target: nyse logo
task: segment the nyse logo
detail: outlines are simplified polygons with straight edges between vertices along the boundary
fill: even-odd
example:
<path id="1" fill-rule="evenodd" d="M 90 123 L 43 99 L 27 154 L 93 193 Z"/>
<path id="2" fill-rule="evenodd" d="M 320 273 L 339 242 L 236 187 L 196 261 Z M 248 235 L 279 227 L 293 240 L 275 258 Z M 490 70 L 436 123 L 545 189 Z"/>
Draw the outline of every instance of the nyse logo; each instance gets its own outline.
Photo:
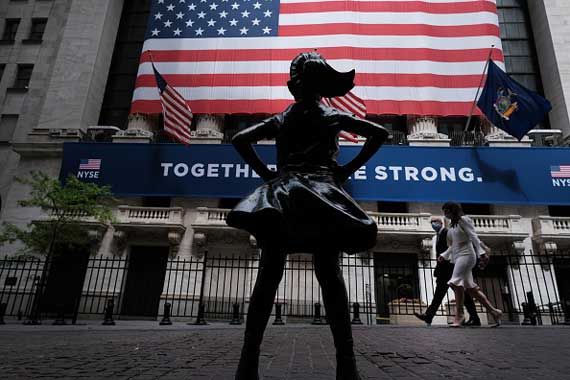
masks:
<path id="1" fill-rule="evenodd" d="M 554 187 L 566 187 L 570 188 L 570 165 L 557 165 L 550 167 L 550 172 L 552 183 Z"/>
<path id="2" fill-rule="evenodd" d="M 84 179 L 98 179 L 101 168 L 101 159 L 93 159 L 81 159 L 79 165 L 79 169 L 77 173 L 77 178 Z"/>

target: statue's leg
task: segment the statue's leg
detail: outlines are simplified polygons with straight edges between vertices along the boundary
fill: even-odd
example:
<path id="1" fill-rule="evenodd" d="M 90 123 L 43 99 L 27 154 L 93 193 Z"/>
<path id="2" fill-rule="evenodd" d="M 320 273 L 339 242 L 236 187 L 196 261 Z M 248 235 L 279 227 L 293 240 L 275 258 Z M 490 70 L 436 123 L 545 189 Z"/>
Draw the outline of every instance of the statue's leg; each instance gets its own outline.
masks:
<path id="1" fill-rule="evenodd" d="M 250 300 L 246 323 L 246 327 L 243 346 L 235 380 L 258 380 L 258 365 L 260 350 L 260 346 L 263 339 L 263 335 L 271 313 L 276 292 L 282 277 L 286 260 L 286 254 L 283 249 L 266 247 L 262 249 L 261 257 L 256 282 Z"/>
<path id="2" fill-rule="evenodd" d="M 320 252 L 314 255 L 315 273 L 322 289 L 324 305 L 326 310 L 326 314 L 330 325 L 336 350 L 337 363 L 336 380 L 360 380 L 356 365 L 353 347 L 353 341 L 348 304 L 348 298 L 344 281 L 339 264 L 340 254 L 331 252 Z"/>

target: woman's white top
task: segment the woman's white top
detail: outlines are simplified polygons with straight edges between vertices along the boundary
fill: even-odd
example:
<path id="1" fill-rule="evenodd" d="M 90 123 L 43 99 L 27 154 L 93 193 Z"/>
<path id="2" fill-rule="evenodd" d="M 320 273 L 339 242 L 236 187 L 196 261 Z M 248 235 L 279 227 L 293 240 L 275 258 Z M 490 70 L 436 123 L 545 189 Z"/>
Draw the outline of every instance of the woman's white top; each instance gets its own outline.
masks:
<path id="1" fill-rule="evenodd" d="M 472 255 L 476 258 L 485 253 L 482 244 L 475 231 L 474 225 L 472 221 L 469 217 L 464 215 L 460 217 L 457 225 L 448 229 L 447 239 L 448 241 L 448 249 L 443 253 L 441 255 L 444 259 L 449 260 L 454 264 L 457 258 L 458 257 L 464 255 Z"/>

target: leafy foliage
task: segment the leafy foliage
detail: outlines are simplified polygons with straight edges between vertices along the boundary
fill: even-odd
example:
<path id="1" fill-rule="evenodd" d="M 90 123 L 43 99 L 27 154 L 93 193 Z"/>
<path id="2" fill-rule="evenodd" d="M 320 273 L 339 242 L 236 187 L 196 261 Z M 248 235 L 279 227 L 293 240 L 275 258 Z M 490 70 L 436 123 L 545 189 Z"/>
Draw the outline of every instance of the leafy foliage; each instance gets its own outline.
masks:
<path id="1" fill-rule="evenodd" d="M 112 222 L 112 195 L 109 187 L 80 181 L 71 174 L 62 185 L 58 179 L 49 176 L 41 172 L 31 172 L 30 177 L 25 179 L 17 178 L 18 182 L 29 186 L 30 190 L 29 198 L 18 202 L 19 206 L 40 208 L 46 216 L 40 220 L 29 223 L 25 229 L 9 223 L 3 223 L 0 232 L 0 244 L 12 243 L 19 241 L 23 243 L 22 253 L 32 253 L 49 254 L 54 245 L 83 245 L 89 243 L 90 239 L 88 228 L 88 224 L 79 222 L 86 221 L 104 223 Z"/>

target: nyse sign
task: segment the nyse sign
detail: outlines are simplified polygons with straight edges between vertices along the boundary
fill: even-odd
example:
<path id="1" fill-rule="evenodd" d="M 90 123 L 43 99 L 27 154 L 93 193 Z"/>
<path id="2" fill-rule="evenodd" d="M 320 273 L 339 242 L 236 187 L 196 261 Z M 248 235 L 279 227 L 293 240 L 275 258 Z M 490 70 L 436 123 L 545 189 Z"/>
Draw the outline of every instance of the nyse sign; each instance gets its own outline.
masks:
<path id="1" fill-rule="evenodd" d="M 465 148 L 385 146 L 361 168 L 355 172 L 345 186 L 355 199 L 367 201 L 442 202 L 450 200 L 461 202 L 535 204 L 570 204 L 570 179 L 554 177 L 560 175 L 551 167 L 562 167 L 570 161 L 570 149 L 556 148 Z M 231 145 L 203 145 L 149 144 L 65 143 L 61 177 L 71 174 L 83 180 L 109 185 L 117 196 L 160 196 L 214 198 L 241 198 L 263 183 L 261 179 L 239 156 Z M 276 154 L 273 145 L 259 145 L 254 148 L 270 169 L 275 170 Z M 358 153 L 360 146 L 341 147 L 339 163 L 346 163 Z M 100 163 L 99 171 L 83 171 L 78 168 L 87 158 Z"/>

